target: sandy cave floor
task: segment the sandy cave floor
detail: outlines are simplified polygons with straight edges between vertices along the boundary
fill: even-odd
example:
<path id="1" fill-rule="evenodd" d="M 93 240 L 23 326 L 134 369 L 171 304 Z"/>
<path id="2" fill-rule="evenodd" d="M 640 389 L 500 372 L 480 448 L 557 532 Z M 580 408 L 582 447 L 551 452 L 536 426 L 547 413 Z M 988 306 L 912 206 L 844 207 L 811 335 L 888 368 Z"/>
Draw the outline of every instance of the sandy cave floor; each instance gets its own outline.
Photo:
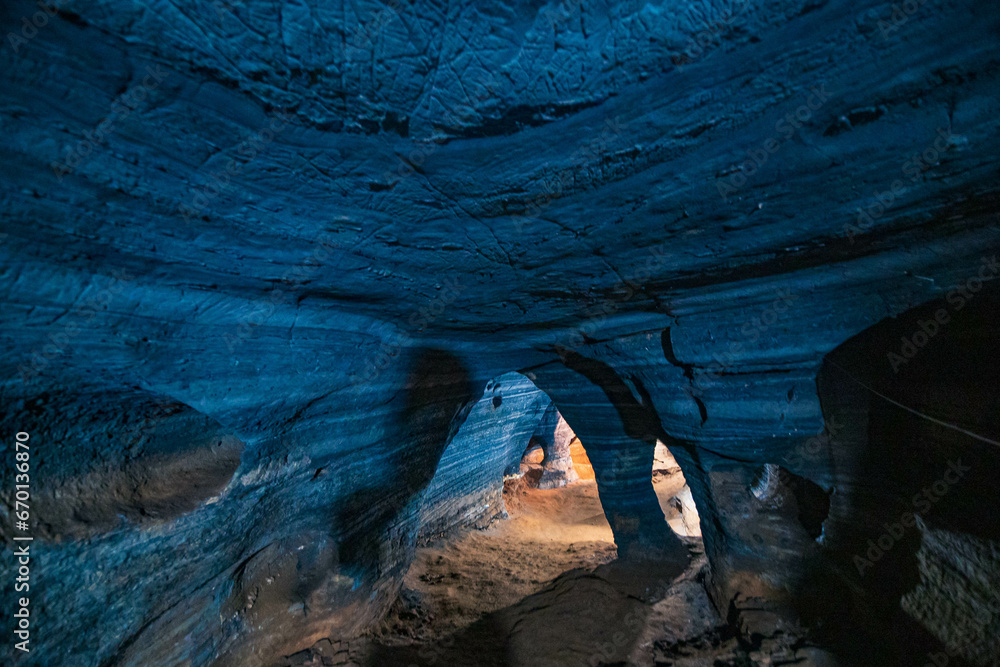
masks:
<path id="1" fill-rule="evenodd" d="M 371 666 L 386 667 L 536 667 L 588 666 L 691 667 L 706 665 L 826 665 L 821 655 L 815 662 L 809 648 L 783 644 L 751 648 L 740 643 L 712 605 L 701 582 L 706 562 L 700 538 L 683 538 L 693 556 L 690 563 L 661 564 L 660 572 L 648 563 L 640 567 L 619 563 L 610 526 L 605 519 L 594 480 L 583 480 L 558 489 L 540 490 L 516 479 L 504 492 L 509 517 L 485 529 L 419 548 L 405 579 L 400 598 L 381 625 L 367 636 L 349 640 L 324 640 L 280 663 L 285 667 Z"/>
<path id="2" fill-rule="evenodd" d="M 404 638 L 426 640 L 471 624 L 486 614 L 514 604 L 539 590 L 562 573 L 577 568 L 591 569 L 614 560 L 617 554 L 612 532 L 601 507 L 595 481 L 582 481 L 559 489 L 543 490 L 524 486 L 521 479 L 508 484 L 505 498 L 509 519 L 495 522 L 486 530 L 470 532 L 452 541 L 420 548 L 405 578 L 401 604 L 392 612 L 378 635 L 384 642 L 395 643 Z"/>

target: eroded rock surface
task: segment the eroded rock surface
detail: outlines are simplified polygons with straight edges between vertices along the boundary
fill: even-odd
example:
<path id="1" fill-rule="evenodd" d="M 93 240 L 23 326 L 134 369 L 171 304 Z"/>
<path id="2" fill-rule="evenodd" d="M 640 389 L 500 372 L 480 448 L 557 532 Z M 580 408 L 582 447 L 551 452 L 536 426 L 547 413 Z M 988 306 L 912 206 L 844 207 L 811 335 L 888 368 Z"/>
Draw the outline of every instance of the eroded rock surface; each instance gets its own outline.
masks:
<path id="1" fill-rule="evenodd" d="M 45 666 L 271 665 L 323 641 L 338 642 L 372 629 L 395 600 L 420 538 L 490 520 L 504 470 L 519 456 L 551 400 L 587 451 L 622 560 L 681 563 L 688 549 L 668 528 L 650 479 L 656 441 L 671 449 L 698 508 L 712 604 L 743 642 L 800 627 L 844 660 L 862 664 L 923 664 L 942 652 L 977 666 L 996 664 L 1000 631 L 995 470 L 998 462 L 997 298 L 1000 10 L 977 0 L 906 8 L 850 0 L 475 3 L 247 2 L 64 0 L 55 8 L 14 0 L 0 6 L 0 219 L 2 457 L 12 457 L 14 432 L 31 432 L 35 458 L 34 644 L 29 655 L 5 646 L 4 662 Z M 4 486 L 2 538 L 10 548 L 11 487 Z M 504 383 L 518 371 L 546 395 Z M 634 601 L 611 596 L 607 606 L 626 614 Z"/>

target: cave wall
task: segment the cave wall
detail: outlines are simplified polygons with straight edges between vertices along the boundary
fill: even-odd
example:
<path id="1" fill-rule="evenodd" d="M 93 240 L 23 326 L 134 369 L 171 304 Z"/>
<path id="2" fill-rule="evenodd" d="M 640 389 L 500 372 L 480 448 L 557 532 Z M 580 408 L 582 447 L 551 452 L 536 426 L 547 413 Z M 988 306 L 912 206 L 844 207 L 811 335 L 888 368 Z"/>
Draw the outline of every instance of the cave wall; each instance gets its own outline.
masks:
<path id="1" fill-rule="evenodd" d="M 543 418 L 551 408 L 551 400 L 521 374 L 512 371 L 487 382 L 482 398 L 471 409 L 467 418 L 444 452 L 434 476 L 424 493 L 420 519 L 420 539 L 431 539 L 447 535 L 450 531 L 470 527 L 485 527 L 498 518 L 507 518 L 503 497 L 503 477 L 513 461 L 516 466 Z"/>
<path id="2" fill-rule="evenodd" d="M 716 604 L 750 634 L 783 624 L 829 623 L 809 602 L 811 588 L 858 584 L 845 560 L 916 480 L 879 488 L 885 470 L 864 457 L 872 449 L 906 447 L 870 431 L 872 400 L 842 384 L 828 391 L 830 352 L 881 322 L 997 274 L 997 9 L 977 0 L 959 0 L 894 19 L 890 3 L 828 1 L 472 4 L 337 2 L 315 4 L 63 1 L 56 12 L 17 0 L 0 6 L 4 43 L 0 53 L 0 285 L 4 434 L 29 431 L 38 446 L 37 643 L 31 655 L 5 654 L 23 665 L 265 664 L 331 634 L 351 635 L 373 623 L 395 596 L 430 501 L 475 458 L 455 447 L 489 380 L 511 371 L 532 372 L 587 448 L 620 550 L 647 557 L 677 552 L 648 482 L 654 441 L 665 442 L 681 466 L 699 509 Z M 993 585 L 993 541 L 951 509 L 907 534 L 905 581 L 882 579 L 828 605 L 909 631 L 921 660 L 951 640 Z M 979 397 L 976 406 L 934 402 L 940 387 L 906 398 L 983 431 L 997 384 L 971 379 L 956 389 Z M 947 453 L 956 444 L 881 416 L 878 426 Z M 962 655 L 979 665 L 996 648 L 984 639 Z M 764 466 L 777 466 L 778 486 L 758 497 Z M 968 553 L 972 570 L 946 565 L 948 553 Z M 190 489 L 167 489 L 195 469 Z"/>
<path id="3" fill-rule="evenodd" d="M 386 385 L 369 382 L 369 393 L 346 403 L 330 396 L 337 383 L 301 402 L 287 403 L 300 386 L 296 355 L 287 348 L 272 355 L 274 375 L 252 371 L 198 404 L 203 413 L 175 400 L 152 399 L 138 391 L 113 393 L 107 385 L 68 400 L 54 391 L 79 392 L 83 385 L 38 374 L 32 392 L 4 417 L 5 428 L 30 432 L 39 451 L 33 476 L 39 526 L 33 552 L 35 570 L 42 573 L 33 590 L 39 643 L 26 658 L 52 664 L 245 664 L 290 652 L 331 633 L 353 634 L 375 621 L 392 600 L 416 542 L 424 493 L 443 453 L 486 383 L 472 381 L 458 359 L 433 348 L 409 351 L 381 376 Z M 271 383 L 273 403 L 243 402 L 239 393 L 256 391 L 257 382 Z M 321 366 L 320 357 L 348 354 L 325 341 L 309 366 Z M 62 638 L 50 645 L 43 639 L 46 633 Z M 87 626 L 105 628 L 99 633 L 80 631 Z M 2 536 L 11 549 L 9 523 Z M 4 495 L 5 506 L 12 510 L 12 494 Z M 204 416 L 206 412 L 222 416 L 218 423 Z"/>
<path id="4" fill-rule="evenodd" d="M 895 627 L 894 635 L 909 645 L 895 647 L 898 652 L 912 651 L 913 660 L 941 652 L 974 665 L 992 665 L 1000 651 L 996 645 L 999 568 L 995 555 L 1000 547 L 1000 525 L 988 496 L 1000 458 L 1000 433 L 997 373 L 1000 302 L 995 284 L 986 284 L 970 293 L 938 299 L 884 321 L 843 344 L 828 355 L 817 381 L 827 425 L 838 425 L 818 458 L 801 457 L 835 489 L 823 538 L 826 556 L 850 585 L 834 590 L 816 581 L 819 614 L 844 614 L 871 619 L 870 627 Z M 870 644 L 886 642 L 883 636 Z"/>

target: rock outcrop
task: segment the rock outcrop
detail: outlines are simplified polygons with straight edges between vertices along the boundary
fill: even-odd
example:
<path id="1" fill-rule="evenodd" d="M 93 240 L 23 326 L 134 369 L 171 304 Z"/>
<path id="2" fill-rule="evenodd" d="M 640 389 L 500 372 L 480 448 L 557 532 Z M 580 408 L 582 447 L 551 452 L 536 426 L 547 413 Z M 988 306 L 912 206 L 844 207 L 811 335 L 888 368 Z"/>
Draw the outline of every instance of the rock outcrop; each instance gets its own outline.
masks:
<path id="1" fill-rule="evenodd" d="M 474 406 L 443 454 L 431 483 L 423 494 L 423 507 L 420 517 L 420 538 L 425 539 L 442 536 L 453 530 L 471 527 L 483 527 L 506 514 L 503 499 L 503 475 L 513 462 L 518 462 L 533 433 L 547 416 L 556 412 L 549 398 L 520 373 L 509 373 L 487 382 L 483 395 Z"/>
<path id="2" fill-rule="evenodd" d="M 543 450 L 543 467 L 542 474 L 538 482 L 538 488 L 548 489 L 561 487 L 578 480 L 579 476 L 575 469 L 570 447 L 575 435 L 560 414 L 553 403 L 537 427 L 533 439 Z"/>

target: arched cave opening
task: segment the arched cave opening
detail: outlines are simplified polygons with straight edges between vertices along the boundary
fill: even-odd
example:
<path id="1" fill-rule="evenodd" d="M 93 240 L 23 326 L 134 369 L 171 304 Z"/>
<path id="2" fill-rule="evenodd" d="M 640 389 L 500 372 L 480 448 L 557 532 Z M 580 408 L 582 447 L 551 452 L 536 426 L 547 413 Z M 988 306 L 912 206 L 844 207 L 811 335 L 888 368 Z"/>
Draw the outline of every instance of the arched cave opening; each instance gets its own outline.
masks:
<path id="1" fill-rule="evenodd" d="M 679 465 L 673 455 L 664 443 L 657 439 L 654 454 L 654 460 L 652 474 L 653 485 L 659 502 L 669 526 L 679 536 L 701 538 L 700 518 L 690 488 Z"/>
<path id="2" fill-rule="evenodd" d="M 419 637 L 422 649 L 458 638 L 462 645 L 445 651 L 451 658 L 467 644 L 469 635 L 507 615 L 523 614 L 537 624 L 533 609 L 553 594 L 584 608 L 611 594 L 615 604 L 630 606 L 644 596 L 664 594 L 665 581 L 652 593 L 652 584 L 627 566 L 617 569 L 620 555 L 588 451 L 550 397 L 523 374 L 511 371 L 490 380 L 445 448 L 421 503 L 421 528 L 413 562 L 403 579 L 400 597 L 374 635 L 380 647 L 375 654 L 380 664 L 395 664 L 410 655 L 398 647 Z M 657 442 L 653 462 L 644 479 L 662 512 L 660 522 L 694 546 L 700 544 L 700 525 L 691 494 L 678 465 L 663 443 Z M 630 638 L 611 652 L 622 657 L 634 649 L 638 615 L 624 635 Z M 588 591 L 589 581 L 599 581 L 611 590 Z M 586 639 L 575 638 L 587 652 L 596 653 Z M 578 629 L 566 628 L 572 636 Z M 503 639 L 503 633 L 488 640 Z"/>
<path id="3" fill-rule="evenodd" d="M 524 375 L 512 371 L 488 380 L 464 421 L 447 444 L 421 502 L 418 544 L 413 562 L 404 579 L 400 600 L 387 618 L 385 640 L 415 632 L 438 637 L 471 625 L 488 614 L 510 606 L 544 588 L 547 584 L 569 570 L 595 567 L 615 560 L 614 537 L 603 510 L 586 451 L 549 397 Z"/>

